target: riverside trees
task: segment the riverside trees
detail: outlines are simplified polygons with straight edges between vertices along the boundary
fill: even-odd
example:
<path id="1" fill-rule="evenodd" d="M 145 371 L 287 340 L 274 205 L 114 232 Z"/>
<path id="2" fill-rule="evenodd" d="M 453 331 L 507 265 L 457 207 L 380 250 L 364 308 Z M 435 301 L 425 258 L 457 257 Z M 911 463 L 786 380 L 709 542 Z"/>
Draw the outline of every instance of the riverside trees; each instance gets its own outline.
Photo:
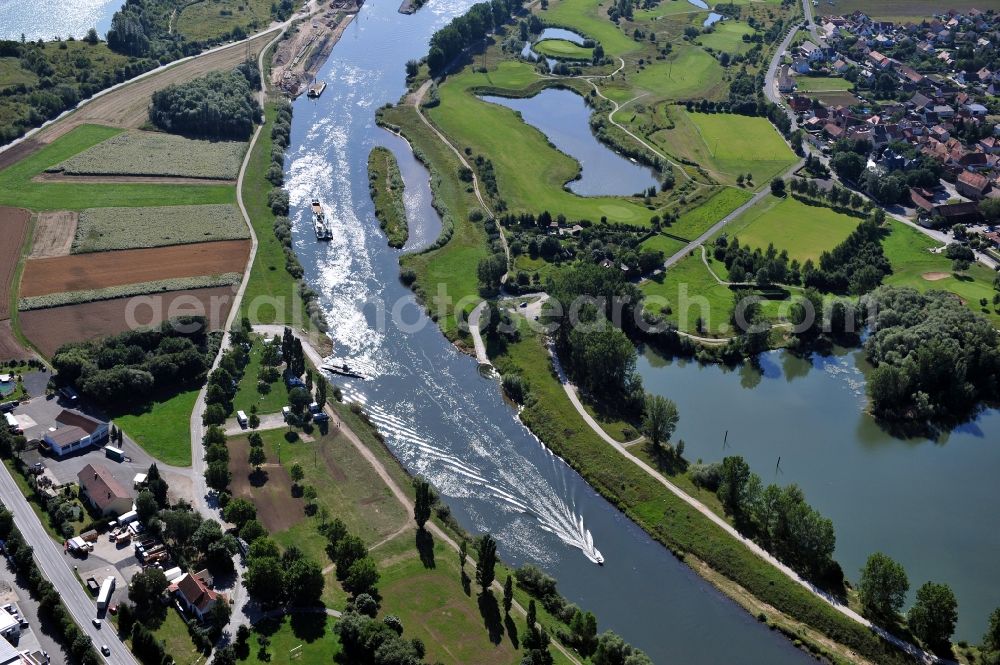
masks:
<path id="1" fill-rule="evenodd" d="M 894 618 L 902 607 L 909 585 L 905 571 L 901 565 L 883 553 L 877 551 L 869 557 L 861 572 L 858 593 L 865 615 L 871 618 L 884 620 Z"/>

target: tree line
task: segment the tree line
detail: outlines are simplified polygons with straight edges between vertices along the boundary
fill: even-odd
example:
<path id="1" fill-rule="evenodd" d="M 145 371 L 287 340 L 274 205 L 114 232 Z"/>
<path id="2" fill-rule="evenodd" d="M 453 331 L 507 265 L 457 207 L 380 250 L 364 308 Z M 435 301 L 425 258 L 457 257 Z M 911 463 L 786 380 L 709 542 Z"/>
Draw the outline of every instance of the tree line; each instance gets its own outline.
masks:
<path id="1" fill-rule="evenodd" d="M 517 0 L 492 0 L 473 5 L 465 14 L 457 17 L 432 35 L 427 60 L 431 76 L 439 76 L 446 67 L 466 49 L 481 40 L 492 31 L 510 21 L 512 14 L 519 12 L 522 4 Z"/>
<path id="2" fill-rule="evenodd" d="M 255 93 L 260 86 L 260 80 L 256 65 L 239 67 L 229 72 L 211 72 L 190 82 L 174 84 L 153 93 L 149 111 L 150 122 L 165 131 L 195 137 L 218 139 L 248 140 L 253 132 L 254 124 L 260 121 L 261 109 Z"/>

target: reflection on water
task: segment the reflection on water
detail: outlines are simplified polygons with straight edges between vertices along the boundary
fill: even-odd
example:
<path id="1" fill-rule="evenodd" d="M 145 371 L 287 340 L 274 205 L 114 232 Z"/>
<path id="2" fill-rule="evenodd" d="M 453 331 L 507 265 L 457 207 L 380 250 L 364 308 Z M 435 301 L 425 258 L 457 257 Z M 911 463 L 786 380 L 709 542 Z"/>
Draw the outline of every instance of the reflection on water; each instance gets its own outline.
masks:
<path id="1" fill-rule="evenodd" d="M 0 39 L 19 40 L 22 34 L 29 40 L 75 37 L 80 40 L 90 28 L 94 27 L 102 37 L 110 26 L 112 14 L 123 5 L 122 0 L 0 0 Z"/>
<path id="2" fill-rule="evenodd" d="M 869 368 L 860 350 L 837 348 L 831 355 L 802 358 L 780 351 L 761 355 L 761 372 L 744 365 L 735 370 L 680 361 L 669 362 L 647 349 L 640 358 L 639 369 L 646 389 L 667 396 L 677 403 L 681 416 L 676 436 L 684 439 L 688 458 L 712 461 L 732 453 L 744 456 L 765 482 L 796 483 L 803 488 L 810 503 L 833 520 L 837 536 L 837 557 L 849 579 L 856 581 L 863 562 L 873 551 L 883 551 L 905 565 L 913 591 L 928 579 L 950 584 L 957 594 L 960 618 L 956 639 L 979 640 L 989 614 L 1000 602 L 1000 511 L 1000 485 L 994 480 L 1000 465 L 1000 412 L 990 411 L 938 440 L 892 438 L 866 414 L 865 375 Z M 780 456 L 782 475 L 773 472 Z"/>
<path id="3" fill-rule="evenodd" d="M 597 140 L 590 128 L 589 121 L 591 111 L 582 97 L 571 90 L 549 88 L 529 98 L 509 98 L 485 95 L 482 100 L 510 108 L 520 113 L 525 122 L 540 130 L 558 150 L 576 159 L 582 168 L 579 178 L 566 184 L 574 193 L 584 196 L 611 195 L 632 195 L 658 185 L 652 170 L 623 157 Z"/>

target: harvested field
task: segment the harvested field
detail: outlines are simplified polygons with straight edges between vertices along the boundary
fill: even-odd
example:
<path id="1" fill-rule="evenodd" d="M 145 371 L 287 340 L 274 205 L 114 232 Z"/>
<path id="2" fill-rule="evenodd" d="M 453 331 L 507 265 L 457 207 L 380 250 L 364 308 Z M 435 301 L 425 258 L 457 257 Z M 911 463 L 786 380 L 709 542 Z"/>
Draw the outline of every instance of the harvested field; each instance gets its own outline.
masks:
<path id="1" fill-rule="evenodd" d="M 174 135 L 154 132 L 130 131 L 113 136 L 49 169 L 50 172 L 61 172 L 68 175 L 117 175 L 166 176 L 236 180 L 247 146 L 246 142 L 196 140 Z"/>
<path id="2" fill-rule="evenodd" d="M 78 213 L 69 211 L 53 211 L 51 212 L 42 212 L 37 216 L 31 253 L 29 258 L 45 258 L 69 255 L 77 228 L 78 220 Z"/>
<path id="3" fill-rule="evenodd" d="M 260 474 L 255 474 L 253 467 L 248 464 L 249 444 L 246 438 L 234 438 L 229 441 L 230 462 L 229 466 L 232 473 L 231 487 L 233 496 L 245 498 L 253 502 L 257 509 L 257 517 L 269 532 L 274 533 L 285 531 L 304 519 L 303 499 L 292 497 L 291 490 L 292 481 L 286 468 L 270 460 L 262 468 Z"/>
<path id="4" fill-rule="evenodd" d="M 0 361 L 28 359 L 34 356 L 32 352 L 23 348 L 14 335 L 10 319 L 5 319 L 0 322 Z"/>
<path id="5" fill-rule="evenodd" d="M 208 242 L 249 238 L 249 232 L 239 210 L 232 204 L 215 204 L 190 206 L 167 206 L 143 208 L 95 208 L 82 211 L 71 251 L 76 254 Z"/>
<path id="6" fill-rule="evenodd" d="M 212 329 L 223 328 L 235 294 L 235 287 L 214 288 L 180 291 L 132 298 L 124 298 L 24 312 L 19 315 L 20 331 L 47 357 L 51 357 L 58 347 L 66 343 L 95 339 L 133 329 L 157 325 L 170 318 L 186 315 L 199 315 L 206 316 Z"/>
<path id="7" fill-rule="evenodd" d="M 244 271 L 250 247 L 250 241 L 236 240 L 166 247 L 83 254 L 41 259 L 27 260 L 19 294 L 23 297 L 37 296 L 68 291 L 81 291 L 182 277 L 191 277 Z"/>
<path id="8" fill-rule="evenodd" d="M 0 236 L 3 240 L 0 244 L 0 320 L 10 318 L 11 289 L 21 254 L 22 247 L 26 237 L 30 220 L 30 211 L 20 208 L 0 207 Z"/>
<path id="9" fill-rule="evenodd" d="M 14 146 L 7 149 L 0 153 L 0 170 L 4 169 L 41 148 L 43 144 L 33 138 L 24 140 Z"/>

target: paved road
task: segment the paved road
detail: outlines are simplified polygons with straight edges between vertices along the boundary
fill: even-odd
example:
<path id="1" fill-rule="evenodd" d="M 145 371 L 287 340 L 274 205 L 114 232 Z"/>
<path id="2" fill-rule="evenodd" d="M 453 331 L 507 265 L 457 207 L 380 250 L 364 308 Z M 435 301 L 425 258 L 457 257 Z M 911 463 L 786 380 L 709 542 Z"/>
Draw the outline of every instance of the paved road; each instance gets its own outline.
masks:
<path id="1" fill-rule="evenodd" d="M 137 661 L 121 641 L 110 624 L 100 631 L 90 621 L 97 616 L 96 606 L 74 575 L 69 565 L 72 560 L 55 541 L 50 538 L 26 498 L 22 494 L 6 466 L 0 464 L 0 493 L 6 506 L 14 515 L 16 525 L 24 538 L 34 550 L 35 559 L 44 575 L 58 590 L 69 612 L 84 633 L 90 636 L 97 650 L 105 643 L 112 653 L 104 659 L 112 664 L 139 665 Z"/>

